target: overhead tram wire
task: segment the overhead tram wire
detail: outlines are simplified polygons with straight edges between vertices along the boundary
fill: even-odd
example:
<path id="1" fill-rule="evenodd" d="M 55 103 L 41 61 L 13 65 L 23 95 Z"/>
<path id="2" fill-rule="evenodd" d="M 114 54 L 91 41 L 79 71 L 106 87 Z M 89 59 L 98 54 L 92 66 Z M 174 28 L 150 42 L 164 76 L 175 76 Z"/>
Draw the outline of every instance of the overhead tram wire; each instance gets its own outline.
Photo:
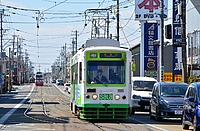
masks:
<path id="1" fill-rule="evenodd" d="M 70 2 L 67 1 L 63 3 L 72 4 L 96 4 L 98 2 L 90 2 L 92 1 L 88 2 L 79 1 L 75 2 Z M 53 3 L 57 3 L 57 1 L 45 0 L 41 0 L 44 1 Z"/>
<path id="2" fill-rule="evenodd" d="M 68 0 L 63 0 L 65 1 L 60 2 L 57 4 L 56 4 L 53 6 L 47 9 L 42 11 L 41 14 L 57 6 L 66 2 Z"/>

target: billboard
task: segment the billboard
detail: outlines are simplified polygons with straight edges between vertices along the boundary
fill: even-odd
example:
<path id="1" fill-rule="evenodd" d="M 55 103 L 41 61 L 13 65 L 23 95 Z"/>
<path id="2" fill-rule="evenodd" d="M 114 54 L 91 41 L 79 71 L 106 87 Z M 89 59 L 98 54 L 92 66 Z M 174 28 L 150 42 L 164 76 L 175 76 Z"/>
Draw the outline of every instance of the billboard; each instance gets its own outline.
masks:
<path id="1" fill-rule="evenodd" d="M 178 9 L 178 8 L 180 4 L 180 0 L 173 0 L 173 17 L 172 15 L 173 21 L 172 19 L 173 24 L 172 28 L 173 32 L 172 37 L 173 41 L 173 45 L 176 42 L 181 42 L 182 40 L 182 38 L 181 33 L 182 35 L 181 22 L 180 15 Z M 181 82 L 182 80 L 182 47 L 175 47 L 174 45 L 173 49 L 173 53 L 174 51 L 173 56 L 173 77 L 175 82 Z M 184 2 L 185 4 L 185 1 Z"/>
<path id="2" fill-rule="evenodd" d="M 157 73 L 158 59 L 158 46 L 156 46 L 154 45 L 154 41 L 158 39 L 158 23 L 144 23 L 144 33 L 143 37 L 144 43 L 143 42 L 144 46 L 144 52 L 143 50 L 144 54 L 144 76 L 155 77 L 157 77 Z"/>
<path id="3" fill-rule="evenodd" d="M 161 5 L 161 0 L 135 0 L 135 20 L 139 20 L 137 21 L 144 20 L 151 21 L 160 20 L 161 8 L 160 9 Z M 163 20 L 167 20 L 168 16 L 168 0 L 163 0 L 164 2 L 164 17 L 165 19 Z"/>

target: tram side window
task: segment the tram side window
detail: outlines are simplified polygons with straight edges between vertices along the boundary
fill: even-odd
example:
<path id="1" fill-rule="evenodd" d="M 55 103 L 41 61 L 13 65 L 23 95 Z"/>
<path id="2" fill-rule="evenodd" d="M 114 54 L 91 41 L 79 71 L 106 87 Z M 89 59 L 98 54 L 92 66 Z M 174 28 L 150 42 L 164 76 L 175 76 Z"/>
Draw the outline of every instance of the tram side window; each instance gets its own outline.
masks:
<path id="1" fill-rule="evenodd" d="M 77 64 L 73 65 L 71 71 L 72 76 L 71 83 L 76 84 L 78 84 L 78 62 Z"/>
<path id="2" fill-rule="evenodd" d="M 80 62 L 79 67 L 79 82 L 81 85 L 82 81 L 82 62 Z"/>
<path id="3" fill-rule="evenodd" d="M 78 84 L 78 62 L 75 66 L 75 84 Z"/>

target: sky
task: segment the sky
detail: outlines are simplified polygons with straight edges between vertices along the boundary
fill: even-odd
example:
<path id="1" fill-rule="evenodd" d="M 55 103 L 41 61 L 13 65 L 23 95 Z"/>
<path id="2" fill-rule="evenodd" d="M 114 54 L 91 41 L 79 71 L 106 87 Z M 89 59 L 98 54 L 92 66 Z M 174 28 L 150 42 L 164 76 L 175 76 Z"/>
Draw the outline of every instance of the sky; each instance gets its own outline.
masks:
<path id="1" fill-rule="evenodd" d="M 75 38 L 75 32 L 77 29 L 78 35 L 78 49 L 83 44 L 84 44 L 86 40 L 90 39 L 91 33 L 91 22 L 89 18 L 85 19 L 84 12 L 89 9 L 97 9 L 108 8 L 113 7 L 109 17 L 113 18 L 110 22 L 110 33 L 114 36 L 116 36 L 116 1 L 114 0 L 0 0 L 0 8 L 5 10 L 3 20 L 3 27 L 5 30 L 3 43 L 6 45 L 5 49 L 8 53 L 8 48 L 13 38 L 13 35 L 16 35 L 20 39 L 23 46 L 23 50 L 27 52 L 30 60 L 35 68 L 35 71 L 51 72 L 51 66 L 57 61 L 61 51 L 61 48 L 66 44 L 66 51 L 68 52 L 72 51 L 72 39 Z M 139 43 L 140 41 L 140 23 L 134 20 L 134 8 L 135 0 L 119 0 L 120 24 L 120 29 L 119 40 L 122 46 L 130 48 Z M 167 4 L 171 9 L 171 1 Z M 93 14 L 87 14 L 91 17 Z M 84 24 L 87 23 L 87 26 Z M 37 17 L 39 20 L 37 21 Z"/>

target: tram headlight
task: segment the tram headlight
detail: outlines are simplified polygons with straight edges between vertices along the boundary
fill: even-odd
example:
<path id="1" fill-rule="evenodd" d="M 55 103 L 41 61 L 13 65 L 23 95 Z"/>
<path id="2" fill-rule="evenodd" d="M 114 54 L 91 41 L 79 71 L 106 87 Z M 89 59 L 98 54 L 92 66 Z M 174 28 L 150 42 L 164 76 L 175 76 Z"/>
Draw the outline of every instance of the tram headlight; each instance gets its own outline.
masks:
<path id="1" fill-rule="evenodd" d="M 116 94 L 118 95 L 115 95 L 115 99 L 118 100 L 120 99 L 120 95 Z"/>
<path id="2" fill-rule="evenodd" d="M 97 94 L 93 94 L 92 97 L 95 101 L 98 97 Z"/>

